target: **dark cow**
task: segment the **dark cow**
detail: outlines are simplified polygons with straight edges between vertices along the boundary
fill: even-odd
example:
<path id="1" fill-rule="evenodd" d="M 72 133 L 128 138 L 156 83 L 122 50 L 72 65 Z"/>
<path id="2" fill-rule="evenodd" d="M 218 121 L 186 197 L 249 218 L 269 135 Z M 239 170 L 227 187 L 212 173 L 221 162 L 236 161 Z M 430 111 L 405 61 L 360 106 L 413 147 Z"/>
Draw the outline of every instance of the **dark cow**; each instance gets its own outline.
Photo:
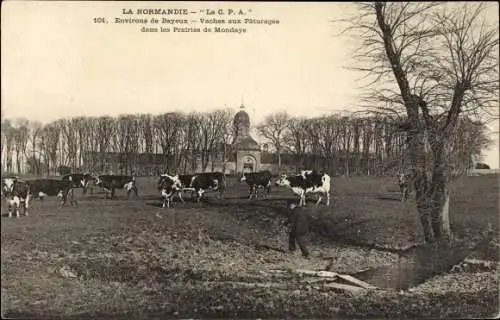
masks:
<path id="1" fill-rule="evenodd" d="M 73 188 L 82 188 L 83 190 L 83 194 L 85 195 L 90 184 L 93 179 L 93 178 L 90 174 L 86 173 L 82 174 L 83 173 L 73 173 L 71 174 L 63 175 L 62 180 L 68 181 L 72 181 L 73 185 Z"/>
<path id="2" fill-rule="evenodd" d="M 172 202 L 173 196 L 176 193 L 180 194 L 180 192 L 182 189 L 182 185 L 178 177 L 179 176 L 173 176 L 166 174 L 162 174 L 158 183 L 158 187 L 161 193 L 162 199 L 163 199 L 163 203 L 162 207 L 170 208 L 170 203 Z M 183 202 L 182 196 L 179 197 Z"/>
<path id="3" fill-rule="evenodd" d="M 272 175 L 270 171 L 266 170 L 264 171 L 248 173 L 244 173 L 242 177 L 240 178 L 240 182 L 246 182 L 249 187 L 249 199 L 252 199 L 252 196 L 257 199 L 257 190 L 260 188 L 266 189 L 268 195 L 271 191 L 271 179 Z"/>
<path id="4" fill-rule="evenodd" d="M 131 176 L 117 175 L 100 175 L 95 178 L 95 185 L 99 186 L 99 187 L 103 188 L 106 193 L 106 199 L 109 193 L 112 200 L 115 195 L 115 189 L 127 189 L 127 199 L 129 199 L 130 193 L 132 190 L 138 198 L 138 192 L 136 184 L 135 177 Z"/>
<path id="5" fill-rule="evenodd" d="M 2 181 L 2 190 L 5 197 L 7 201 L 9 217 L 10 219 L 12 216 L 12 207 L 16 212 L 16 217 L 20 217 L 19 209 L 23 204 L 25 216 L 28 216 L 28 210 L 29 206 L 30 194 L 29 186 L 26 182 L 16 178 L 3 178 Z"/>
<path id="6" fill-rule="evenodd" d="M 206 191 L 217 191 L 219 194 L 219 198 L 222 199 L 226 188 L 226 179 L 224 174 L 220 172 L 208 172 L 206 173 L 200 173 L 196 174 L 192 181 L 191 185 L 194 189 L 196 193 L 196 202 L 199 202 L 201 198 Z"/>
<path id="7" fill-rule="evenodd" d="M 409 196 L 409 183 L 411 178 L 409 174 L 401 173 L 398 178 L 398 182 L 397 182 L 399 186 L 401 196 L 400 200 L 402 201 L 400 202 L 406 202 Z"/>
<path id="8" fill-rule="evenodd" d="M 39 198 L 43 201 L 44 197 L 49 196 L 58 196 L 61 200 L 63 205 L 65 205 L 69 196 L 71 205 L 77 205 L 77 203 L 74 199 L 73 188 L 73 182 L 68 180 L 46 179 L 35 179 L 26 181 L 30 188 L 30 193 L 31 197 L 35 198 Z"/>
<path id="9" fill-rule="evenodd" d="M 324 196 L 326 199 L 326 205 L 330 206 L 330 197 L 331 179 L 329 175 L 325 173 L 321 173 L 311 170 L 303 170 L 300 174 L 292 175 L 282 175 L 276 183 L 278 186 L 290 188 L 295 194 L 299 195 L 299 206 L 306 206 L 306 193 L 318 193 L 319 195 L 318 201 L 316 202 L 316 206 L 318 206 Z"/>

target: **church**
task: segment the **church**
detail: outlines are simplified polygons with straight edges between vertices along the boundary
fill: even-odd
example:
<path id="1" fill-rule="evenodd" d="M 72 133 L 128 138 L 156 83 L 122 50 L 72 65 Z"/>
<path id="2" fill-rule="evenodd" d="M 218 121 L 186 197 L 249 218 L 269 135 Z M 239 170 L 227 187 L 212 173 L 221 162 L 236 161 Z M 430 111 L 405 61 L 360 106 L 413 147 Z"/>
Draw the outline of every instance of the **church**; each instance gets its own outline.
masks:
<path id="1" fill-rule="evenodd" d="M 244 110 L 244 106 L 242 105 L 239 112 L 236 113 L 233 121 L 234 139 L 232 145 L 232 150 L 234 154 L 235 163 L 234 164 L 234 169 L 235 173 L 252 172 L 259 171 L 261 166 L 261 150 L 260 146 L 252 137 L 250 133 L 250 118 L 247 112 Z"/>

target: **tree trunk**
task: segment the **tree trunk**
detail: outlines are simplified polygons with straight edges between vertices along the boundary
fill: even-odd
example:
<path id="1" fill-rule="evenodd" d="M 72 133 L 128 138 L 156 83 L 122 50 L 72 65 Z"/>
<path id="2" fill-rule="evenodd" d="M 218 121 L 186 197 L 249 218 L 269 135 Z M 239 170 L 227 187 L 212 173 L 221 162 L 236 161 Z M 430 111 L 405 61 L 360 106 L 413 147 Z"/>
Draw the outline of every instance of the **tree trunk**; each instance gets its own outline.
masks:
<path id="1" fill-rule="evenodd" d="M 449 217 L 449 198 L 450 198 L 448 186 L 449 182 L 447 178 L 448 174 L 446 169 L 447 157 L 449 149 L 440 142 L 436 143 L 435 138 L 433 142 L 434 148 L 434 165 L 431 184 L 428 196 L 429 196 L 429 200 L 432 224 L 432 228 L 434 233 L 434 239 L 440 241 L 442 240 L 450 242 L 451 238 L 451 233 Z"/>

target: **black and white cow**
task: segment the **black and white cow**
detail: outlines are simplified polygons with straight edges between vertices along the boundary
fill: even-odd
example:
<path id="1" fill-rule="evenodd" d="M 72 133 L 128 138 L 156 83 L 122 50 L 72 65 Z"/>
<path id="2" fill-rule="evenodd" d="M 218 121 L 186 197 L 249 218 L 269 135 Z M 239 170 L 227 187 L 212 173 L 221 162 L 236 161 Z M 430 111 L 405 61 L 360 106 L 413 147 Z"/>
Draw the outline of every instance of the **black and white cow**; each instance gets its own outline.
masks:
<path id="1" fill-rule="evenodd" d="M 160 190 L 162 199 L 163 199 L 163 203 L 162 207 L 165 208 L 165 207 L 170 208 L 170 203 L 172 202 L 174 194 L 177 193 L 182 201 L 184 201 L 180 193 L 182 190 L 182 185 L 180 180 L 178 176 L 172 176 L 168 174 L 162 174 L 158 183 L 158 189 Z"/>
<path id="2" fill-rule="evenodd" d="M 247 173 L 243 173 L 243 175 L 240 179 L 240 182 L 246 182 L 249 187 L 249 199 L 252 199 L 252 196 L 257 199 L 257 190 L 261 188 L 267 190 L 268 195 L 271 191 L 271 179 L 272 175 L 270 171 L 266 170 L 264 171 L 255 172 Z"/>
<path id="3" fill-rule="evenodd" d="M 409 196 L 409 193 L 410 175 L 405 173 L 401 173 L 399 174 L 397 184 L 399 185 L 400 193 L 401 197 L 400 198 L 401 202 L 406 202 Z"/>
<path id="4" fill-rule="evenodd" d="M 106 193 L 106 199 L 109 193 L 112 200 L 115 195 L 115 189 L 126 189 L 127 193 L 127 199 L 129 199 L 130 193 L 132 190 L 138 198 L 138 192 L 136 184 L 135 177 L 131 176 L 119 175 L 100 175 L 95 178 L 95 185 L 99 186 L 99 187 L 103 188 Z"/>
<path id="5" fill-rule="evenodd" d="M 2 181 L 2 186 L 3 192 L 7 202 L 9 218 L 13 217 L 12 216 L 12 207 L 16 212 L 16 217 L 20 218 L 20 214 L 19 210 L 22 205 L 24 209 L 25 216 L 28 216 L 28 210 L 29 206 L 30 194 L 29 186 L 26 182 L 16 178 L 3 178 Z"/>
<path id="6" fill-rule="evenodd" d="M 318 206 L 324 196 L 326 199 L 326 205 L 330 206 L 330 199 L 331 179 L 329 175 L 325 173 L 321 173 L 311 170 L 303 170 L 300 174 L 290 175 L 281 175 L 278 181 L 276 181 L 276 185 L 291 189 L 295 194 L 299 195 L 299 206 L 306 206 L 306 194 L 311 193 L 318 193 L 319 197 L 315 205 Z"/>
<path id="7" fill-rule="evenodd" d="M 220 172 L 208 172 L 206 173 L 198 173 L 191 175 L 178 175 L 174 176 L 181 182 L 182 188 L 182 192 L 190 191 L 194 194 L 194 198 L 195 202 L 199 202 L 204 193 L 208 191 L 217 191 L 219 194 L 219 198 L 222 198 L 226 188 L 226 179 L 224 174 Z M 184 201 L 181 195 L 180 191 L 179 194 L 181 201 Z"/>
<path id="8" fill-rule="evenodd" d="M 73 182 L 68 180 L 46 179 L 36 179 L 34 180 L 27 180 L 26 182 L 30 188 L 30 194 L 32 198 L 39 198 L 43 201 L 44 198 L 48 196 L 56 196 L 60 198 L 63 205 L 65 205 L 69 196 L 71 205 L 77 205 L 77 203 L 74 199 L 73 188 Z"/>
<path id="9" fill-rule="evenodd" d="M 196 201 L 199 202 L 204 193 L 208 191 L 214 191 L 219 193 L 219 197 L 221 200 L 226 189 L 226 179 L 224 174 L 220 172 L 207 172 L 205 173 L 197 173 L 192 181 L 192 186 L 196 193 Z"/>
<path id="10" fill-rule="evenodd" d="M 83 190 L 83 194 L 85 195 L 90 184 L 94 179 L 89 173 L 70 173 L 72 174 L 63 175 L 62 180 L 67 181 L 72 181 L 73 184 L 73 188 L 82 188 Z"/>

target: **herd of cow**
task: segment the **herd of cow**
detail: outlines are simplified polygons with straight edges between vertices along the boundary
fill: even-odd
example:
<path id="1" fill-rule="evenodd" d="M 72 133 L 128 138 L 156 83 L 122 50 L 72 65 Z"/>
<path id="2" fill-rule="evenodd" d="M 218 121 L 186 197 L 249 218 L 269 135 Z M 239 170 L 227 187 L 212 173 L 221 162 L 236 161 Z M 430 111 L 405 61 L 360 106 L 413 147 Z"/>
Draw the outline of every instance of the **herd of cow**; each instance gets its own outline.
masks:
<path id="1" fill-rule="evenodd" d="M 103 189 L 107 197 L 114 198 L 116 189 L 125 189 L 127 193 L 127 200 L 133 191 L 138 198 L 138 190 L 136 184 L 135 177 L 120 175 L 97 175 L 75 173 L 64 176 L 60 179 L 45 179 L 23 180 L 16 177 L 2 177 L 2 195 L 7 201 L 9 217 L 12 217 L 12 209 L 16 210 L 16 217 L 20 215 L 19 209 L 23 206 L 25 215 L 28 215 L 29 199 L 38 198 L 42 200 L 48 196 L 58 196 L 64 206 L 70 200 L 71 205 L 78 205 L 74 198 L 74 189 L 82 187 L 84 195 L 92 184 Z M 215 191 L 219 193 L 219 198 L 223 198 L 223 194 L 227 187 L 225 174 L 219 172 L 176 175 L 167 173 L 160 175 L 157 187 L 163 201 L 163 207 L 170 207 L 174 196 L 177 195 L 180 201 L 184 203 L 183 192 L 190 191 L 195 202 L 199 202 L 205 192 L 210 191 Z M 287 175 L 283 174 L 275 181 L 275 185 L 291 189 L 299 198 L 299 206 L 305 206 L 306 194 L 311 193 L 320 194 L 316 206 L 325 198 L 327 207 L 330 205 L 331 180 L 329 174 L 310 170 L 304 170 L 297 174 Z M 249 188 L 249 199 L 257 198 L 260 191 L 270 193 L 272 184 L 272 174 L 268 170 L 242 174 L 239 180 L 241 183 L 245 182 Z"/>

